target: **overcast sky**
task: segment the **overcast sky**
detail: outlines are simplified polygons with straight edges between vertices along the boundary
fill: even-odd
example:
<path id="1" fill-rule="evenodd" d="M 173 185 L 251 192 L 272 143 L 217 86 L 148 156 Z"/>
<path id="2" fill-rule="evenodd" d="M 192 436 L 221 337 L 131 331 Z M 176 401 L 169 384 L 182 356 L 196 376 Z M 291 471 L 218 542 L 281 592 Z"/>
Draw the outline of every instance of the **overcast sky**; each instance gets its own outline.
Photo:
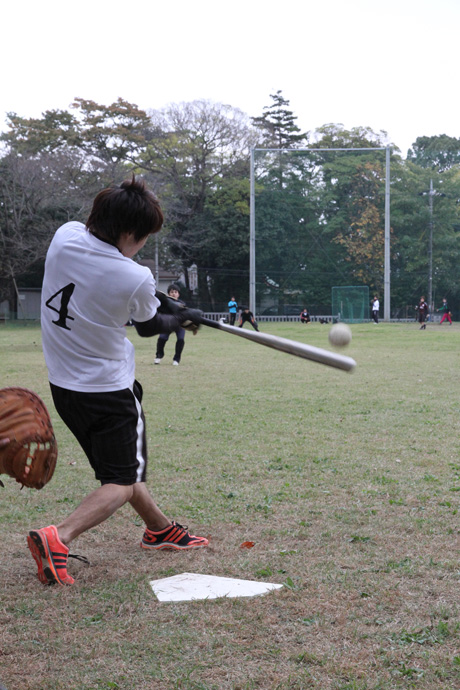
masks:
<path id="1" fill-rule="evenodd" d="M 75 96 L 108 105 L 120 97 L 145 109 L 160 109 L 168 105 L 202 98 L 231 105 L 254 117 L 263 113 L 263 107 L 271 104 L 270 94 L 281 90 L 303 131 L 309 131 L 328 123 L 342 123 L 345 127 L 368 126 L 376 131 L 385 130 L 404 155 L 418 136 L 444 134 L 460 138 L 459 56 L 460 0 L 239 0 L 124 0 L 96 0 L 65 3 L 60 0 L 43 0 L 39 3 L 24 0 L 1 8 L 0 53 L 2 72 L 0 91 L 0 129 L 5 129 L 6 112 L 15 112 L 24 117 L 38 117 L 48 109 L 68 109 Z"/>

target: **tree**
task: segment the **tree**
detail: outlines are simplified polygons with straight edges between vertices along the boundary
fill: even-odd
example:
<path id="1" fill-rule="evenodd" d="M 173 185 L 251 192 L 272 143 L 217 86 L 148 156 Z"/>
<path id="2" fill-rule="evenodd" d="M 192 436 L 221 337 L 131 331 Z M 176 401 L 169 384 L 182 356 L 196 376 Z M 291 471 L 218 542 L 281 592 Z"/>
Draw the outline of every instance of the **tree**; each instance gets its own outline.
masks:
<path id="1" fill-rule="evenodd" d="M 247 117 L 239 110 L 220 104 L 201 100 L 180 104 L 173 104 L 162 110 L 151 112 L 151 137 L 146 150 L 138 164 L 139 168 L 153 174 L 157 182 L 157 189 L 166 211 L 166 238 L 173 256 L 180 260 L 187 281 L 189 268 L 193 263 L 199 267 L 206 267 L 210 251 L 208 244 L 215 242 L 206 219 L 207 204 L 227 180 L 247 179 L 249 174 L 249 149 L 255 138 Z M 203 277 L 199 279 L 200 299 L 204 302 L 211 302 L 211 282 Z M 232 241 L 224 233 L 220 238 L 221 250 Z"/>
<path id="2" fill-rule="evenodd" d="M 75 114 L 58 110 L 46 111 L 41 118 L 23 118 L 13 113 L 9 113 L 8 130 L 0 136 L 5 146 L 5 154 L 0 160 L 2 175 L 0 186 L 0 243 L 2 250 L 0 270 L 1 291 L 11 299 L 14 295 L 12 288 L 19 277 L 25 279 L 28 272 L 35 270 L 36 280 L 40 280 L 46 250 L 53 233 L 60 224 L 72 218 L 85 221 L 94 196 L 102 188 L 127 175 L 146 143 L 144 134 L 150 121 L 145 112 L 121 99 L 109 106 L 102 106 L 92 101 L 77 98 L 74 103 Z"/>
<path id="3" fill-rule="evenodd" d="M 429 258 L 428 251 L 431 233 L 432 239 L 432 281 L 433 297 L 436 302 L 438 296 L 447 296 L 451 305 L 460 302 L 460 206 L 458 202 L 460 195 L 460 170 L 455 166 L 441 174 L 434 170 L 416 165 L 409 159 L 397 166 L 393 166 L 393 181 L 391 206 L 393 234 L 391 276 L 392 304 L 400 310 L 407 310 L 407 305 L 415 305 L 422 294 L 428 297 Z M 431 181 L 433 186 L 432 215 L 430 211 L 430 191 Z"/>
<path id="4" fill-rule="evenodd" d="M 256 173 L 255 197 L 256 237 L 256 261 L 257 301 L 260 309 L 277 307 L 281 314 L 286 304 L 307 300 L 311 304 L 308 282 L 312 275 L 318 251 L 317 242 L 319 236 L 315 232 L 319 213 L 313 183 L 314 170 L 309 157 L 304 155 L 300 156 L 284 150 L 280 152 L 257 152 L 255 169 Z"/>
<path id="5" fill-rule="evenodd" d="M 322 199 L 323 224 L 328 230 L 332 242 L 344 250 L 342 256 L 336 258 L 337 265 L 345 269 L 351 284 L 366 284 L 375 294 L 383 291 L 385 215 L 384 211 L 385 189 L 385 165 L 383 152 L 365 150 L 386 148 L 387 136 L 385 132 L 377 133 L 367 127 L 356 127 L 348 131 L 340 125 L 326 125 L 316 131 L 314 148 L 331 149 L 316 153 L 316 162 L 321 168 L 319 188 Z"/>
<path id="6" fill-rule="evenodd" d="M 9 113 L 7 123 L 9 130 L 1 135 L 0 139 L 19 155 L 33 156 L 39 153 L 79 152 L 87 167 L 98 170 L 101 177 L 111 181 L 116 178 L 129 167 L 136 165 L 137 159 L 146 148 L 149 136 L 152 136 L 150 120 L 145 111 L 120 98 L 115 102 L 107 106 L 77 97 L 71 106 L 75 113 L 59 110 L 46 111 L 41 118 L 23 118 L 13 113 Z"/>
<path id="7" fill-rule="evenodd" d="M 0 140 L 4 142 L 9 150 L 14 151 L 19 155 L 28 156 L 33 156 L 39 153 L 53 153 L 67 145 L 71 146 L 77 135 L 78 122 L 74 115 L 67 111 L 59 110 L 51 110 L 45 112 L 41 118 L 23 118 L 14 113 L 8 113 L 7 120 L 8 131 L 0 134 Z"/>
<path id="8" fill-rule="evenodd" d="M 179 266 L 187 278 L 190 265 L 199 266 L 199 301 L 208 308 L 221 308 L 232 291 L 244 299 L 248 289 L 249 217 L 249 151 L 255 147 L 255 174 L 257 289 L 264 299 L 282 307 L 299 303 L 329 305 L 331 286 L 363 282 L 380 293 L 383 275 L 384 179 L 383 154 L 335 149 L 384 148 L 388 143 L 388 135 L 363 126 L 345 130 L 341 124 L 327 124 L 308 135 L 301 133 L 288 101 L 277 91 L 260 117 L 251 119 L 237 109 L 208 101 L 175 104 L 149 114 L 121 98 L 107 106 L 77 97 L 69 111 L 49 110 L 39 118 L 26 119 L 10 112 L 8 131 L 0 136 L 4 146 L 0 159 L 0 291 L 11 291 L 15 281 L 40 274 L 48 241 L 58 225 L 71 218 L 85 221 L 92 200 L 99 189 L 134 173 L 143 175 L 162 203 L 166 219 L 160 245 L 162 263 Z M 433 294 L 445 293 L 452 304 L 460 300 L 460 140 L 444 136 L 417 138 L 405 162 L 393 147 L 391 163 L 391 277 L 392 306 L 399 310 L 427 291 L 429 233 L 433 229 Z M 435 191 L 432 218 L 427 193 L 432 178 Z"/>
<path id="9" fill-rule="evenodd" d="M 220 311 L 225 309 L 231 294 L 237 295 L 240 303 L 248 301 L 249 267 L 249 244 L 248 240 L 249 220 L 249 180 L 247 175 L 241 176 L 234 170 L 233 174 L 222 178 L 208 196 L 202 218 L 203 229 L 207 239 L 200 252 L 200 276 L 210 288 L 209 295 L 210 300 L 209 305 L 210 310 Z"/>
<path id="10" fill-rule="evenodd" d="M 347 130 L 340 124 L 336 124 L 330 123 L 318 128 L 313 132 L 312 141 L 309 145 L 310 148 L 328 148 L 332 149 L 343 148 L 380 148 L 389 145 L 388 136 L 385 131 L 375 132 L 369 127 L 359 126 Z"/>
<path id="11" fill-rule="evenodd" d="M 423 168 L 435 170 L 441 173 L 446 171 L 460 164 L 460 139 L 444 135 L 418 137 L 412 147 L 408 152 L 407 159 Z"/>
<path id="12" fill-rule="evenodd" d="M 351 274 L 354 283 L 369 285 L 373 293 L 381 293 L 383 289 L 384 260 L 384 225 L 381 205 L 382 183 L 384 176 L 383 166 L 376 162 L 367 161 L 357 167 L 352 177 L 352 188 L 348 202 L 345 207 L 348 219 L 334 237 L 334 241 L 344 247 L 346 251 L 345 260 L 351 264 Z"/>
<path id="13" fill-rule="evenodd" d="M 346 148 L 383 148 L 382 137 L 366 127 L 347 131 L 340 125 L 327 125 L 313 133 L 317 143 L 308 146 L 320 150 L 286 150 L 262 152 L 256 154 L 256 259 L 258 279 L 265 275 L 266 285 L 258 284 L 258 292 L 270 297 L 281 308 L 285 304 L 329 305 L 332 285 L 368 284 L 374 291 L 380 291 L 383 285 L 385 169 L 383 155 L 377 152 L 336 150 Z"/>
<path id="14" fill-rule="evenodd" d="M 33 157 L 18 156 L 13 151 L 0 158 L 0 296 L 13 301 L 17 280 L 38 264 L 42 266 L 50 239 L 58 226 L 83 211 L 85 203 L 79 190 L 79 179 L 77 162 L 72 156 L 59 153 L 37 155 Z"/>
<path id="15" fill-rule="evenodd" d="M 208 198 L 220 189 L 222 181 L 226 179 L 247 179 L 249 172 L 249 148 L 257 140 L 248 118 L 240 111 L 225 105 L 202 101 L 170 106 L 162 111 L 153 111 L 148 115 L 137 107 L 121 99 L 107 107 L 83 98 L 76 98 L 72 106 L 73 114 L 60 111 L 47 111 L 42 118 L 24 119 L 14 114 L 10 115 L 9 132 L 1 138 L 20 157 L 34 159 L 49 154 L 67 154 L 73 156 L 78 170 L 84 171 L 79 183 L 93 190 L 93 180 L 97 178 L 100 188 L 134 171 L 143 173 L 160 198 L 166 214 L 165 240 L 168 244 L 172 258 L 179 261 L 186 276 L 188 267 L 195 262 L 199 267 L 210 253 L 206 247 L 213 230 L 205 226 L 204 215 Z M 203 293 L 202 298 L 208 300 L 212 283 L 204 277 L 199 283 Z M 223 236 L 221 240 L 224 246 L 227 239 Z"/>
<path id="16" fill-rule="evenodd" d="M 112 177 L 116 177 L 127 163 L 129 167 L 136 166 L 140 157 L 147 147 L 148 139 L 152 136 L 150 119 L 145 111 L 121 98 L 107 107 L 93 101 L 80 98 L 76 98 L 72 106 L 77 111 L 78 129 L 78 134 L 71 143 L 81 150 L 88 157 L 102 162 L 106 167 L 106 172 L 111 171 Z"/>
<path id="17" fill-rule="evenodd" d="M 282 96 L 282 91 L 278 90 L 276 93 L 269 95 L 272 100 L 272 104 L 263 108 L 264 112 L 261 116 L 251 118 L 254 126 L 261 131 L 262 135 L 261 145 L 266 148 L 275 148 L 279 149 L 288 148 L 294 148 L 306 142 L 308 138 L 308 134 L 302 132 L 295 122 L 298 119 L 288 107 L 291 103 Z"/>

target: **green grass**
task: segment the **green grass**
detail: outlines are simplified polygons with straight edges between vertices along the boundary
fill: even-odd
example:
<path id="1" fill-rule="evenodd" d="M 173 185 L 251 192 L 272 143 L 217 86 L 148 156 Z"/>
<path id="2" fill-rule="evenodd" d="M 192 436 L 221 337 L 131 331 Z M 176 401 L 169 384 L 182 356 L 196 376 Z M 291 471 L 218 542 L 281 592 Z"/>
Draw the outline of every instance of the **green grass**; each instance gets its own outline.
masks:
<path id="1" fill-rule="evenodd" d="M 0 385 L 27 386 L 41 395 L 49 407 L 59 443 L 59 465 L 51 483 L 41 491 L 22 489 L 6 476 L 0 494 L 0 518 L 4 533 L 0 615 L 0 679 L 9 690 L 276 690 L 389 690 L 404 688 L 443 690 L 460 688 L 459 569 L 458 555 L 460 488 L 458 367 L 460 326 L 429 326 L 425 332 L 413 324 L 352 325 L 353 341 L 345 352 L 357 360 L 356 372 L 348 374 L 275 351 L 204 327 L 196 337 L 188 336 L 181 366 L 172 368 L 173 341 L 168 343 L 162 365 L 153 366 L 155 342 L 129 333 L 137 349 L 137 374 L 144 387 L 150 461 L 148 484 L 165 513 L 211 539 L 209 548 L 200 552 L 147 554 L 138 547 L 143 527 L 128 506 L 72 544 L 72 551 L 88 556 L 92 566 L 70 561 L 69 569 L 77 583 L 65 590 L 40 586 L 24 539 L 29 529 L 61 521 L 96 484 L 84 455 L 55 413 L 51 404 L 38 327 L 0 326 Z M 183 572 L 195 572 L 283 583 L 284 588 L 261 598 L 160 604 L 150 590 L 149 580 Z M 265 323 L 262 330 L 328 348 L 328 326 Z M 251 550 L 239 548 L 246 539 L 256 543 Z"/>

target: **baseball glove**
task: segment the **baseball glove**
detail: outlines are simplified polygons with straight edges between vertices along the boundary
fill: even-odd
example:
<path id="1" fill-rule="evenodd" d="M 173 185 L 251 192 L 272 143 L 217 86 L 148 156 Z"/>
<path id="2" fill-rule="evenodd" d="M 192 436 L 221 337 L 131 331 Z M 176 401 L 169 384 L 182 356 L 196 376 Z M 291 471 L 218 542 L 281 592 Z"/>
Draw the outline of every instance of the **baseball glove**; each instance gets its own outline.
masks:
<path id="1" fill-rule="evenodd" d="M 30 488 L 41 489 L 49 482 L 53 475 L 57 459 L 57 445 L 48 411 L 42 400 L 33 392 L 23 388 L 11 387 L 0 389 L 0 439 L 9 439 L 9 443 L 0 446 L 0 474 L 6 474 L 14 478 L 22 485 Z"/>

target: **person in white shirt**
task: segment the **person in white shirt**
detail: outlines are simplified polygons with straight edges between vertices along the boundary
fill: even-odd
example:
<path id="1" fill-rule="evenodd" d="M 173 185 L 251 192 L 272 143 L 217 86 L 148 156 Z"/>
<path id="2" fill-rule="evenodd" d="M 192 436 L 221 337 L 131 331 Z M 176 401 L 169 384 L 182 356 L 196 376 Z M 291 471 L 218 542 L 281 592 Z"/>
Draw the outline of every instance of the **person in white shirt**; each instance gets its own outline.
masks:
<path id="1" fill-rule="evenodd" d="M 150 270 L 134 262 L 132 258 L 145 244 L 149 236 L 162 228 L 163 216 L 159 203 L 143 182 L 134 177 L 118 186 L 102 190 L 96 197 L 87 223 L 69 222 L 58 229 L 48 249 L 42 292 L 41 324 L 43 348 L 54 404 L 58 413 L 81 445 L 101 486 L 88 495 L 76 509 L 60 523 L 28 532 L 28 545 L 38 568 L 38 578 L 44 584 L 72 585 L 75 579 L 67 572 L 68 546 L 78 536 L 109 518 L 115 511 L 128 502 L 146 524 L 140 547 L 147 549 L 190 549 L 208 546 L 207 538 L 190 535 L 186 528 L 167 518 L 155 503 L 146 486 L 147 449 L 141 385 L 135 380 L 134 346 L 126 337 L 125 324 L 131 321 L 142 338 L 173 331 L 188 321 L 199 325 L 201 312 L 185 308 L 176 314 L 160 313 L 160 302 L 155 295 L 155 282 Z"/>
<path id="2" fill-rule="evenodd" d="M 377 296 L 374 296 L 372 304 L 372 316 L 374 323 L 378 324 L 379 320 L 379 301 Z"/>

